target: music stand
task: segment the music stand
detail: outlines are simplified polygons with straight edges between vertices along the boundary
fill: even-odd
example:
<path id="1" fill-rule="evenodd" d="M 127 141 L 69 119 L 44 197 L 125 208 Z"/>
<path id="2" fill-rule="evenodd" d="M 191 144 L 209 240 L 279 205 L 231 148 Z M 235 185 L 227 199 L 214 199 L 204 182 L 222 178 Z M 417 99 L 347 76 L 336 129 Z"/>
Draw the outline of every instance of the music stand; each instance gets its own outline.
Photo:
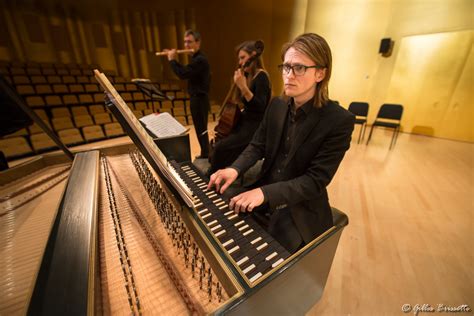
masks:
<path id="1" fill-rule="evenodd" d="M 136 84 L 140 91 L 146 95 L 151 99 L 153 100 L 157 100 L 161 101 L 166 99 L 168 100 L 172 100 L 172 98 L 168 96 L 157 87 L 157 85 L 151 82 L 150 79 L 141 79 L 135 78 L 137 79 L 132 79 L 131 81 Z"/>

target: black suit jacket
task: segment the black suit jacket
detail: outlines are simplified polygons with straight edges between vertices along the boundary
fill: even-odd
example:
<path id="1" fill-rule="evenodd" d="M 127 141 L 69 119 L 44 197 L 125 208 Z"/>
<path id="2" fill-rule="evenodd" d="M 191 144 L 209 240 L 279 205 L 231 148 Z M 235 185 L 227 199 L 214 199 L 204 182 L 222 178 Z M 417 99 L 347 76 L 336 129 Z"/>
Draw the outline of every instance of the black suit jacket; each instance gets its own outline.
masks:
<path id="1" fill-rule="evenodd" d="M 246 148 L 232 166 L 240 172 L 244 172 L 252 166 L 258 160 L 264 158 L 261 172 L 253 187 L 261 187 L 266 197 L 271 214 L 268 231 L 290 251 L 295 251 L 302 242 L 308 243 L 333 225 L 332 217 L 326 188 L 332 179 L 339 165 L 350 146 L 351 136 L 354 126 L 354 115 L 333 101 L 329 102 L 319 109 L 313 108 L 305 120 L 289 155 L 291 169 L 290 176 L 284 181 L 273 183 L 266 183 L 262 181 L 270 170 L 277 155 L 288 110 L 288 102 L 279 97 L 273 99 L 268 107 L 264 117 L 250 144 Z"/>

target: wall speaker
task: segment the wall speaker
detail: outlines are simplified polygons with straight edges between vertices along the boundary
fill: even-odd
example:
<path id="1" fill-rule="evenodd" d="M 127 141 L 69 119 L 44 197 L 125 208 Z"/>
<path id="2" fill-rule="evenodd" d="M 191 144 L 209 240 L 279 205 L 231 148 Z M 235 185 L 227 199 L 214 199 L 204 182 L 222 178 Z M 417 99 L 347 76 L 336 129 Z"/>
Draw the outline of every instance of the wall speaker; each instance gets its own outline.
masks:
<path id="1" fill-rule="evenodd" d="M 391 55 L 394 43 L 395 42 L 390 39 L 392 38 L 383 38 L 380 43 L 379 52 L 384 57 L 388 57 Z"/>

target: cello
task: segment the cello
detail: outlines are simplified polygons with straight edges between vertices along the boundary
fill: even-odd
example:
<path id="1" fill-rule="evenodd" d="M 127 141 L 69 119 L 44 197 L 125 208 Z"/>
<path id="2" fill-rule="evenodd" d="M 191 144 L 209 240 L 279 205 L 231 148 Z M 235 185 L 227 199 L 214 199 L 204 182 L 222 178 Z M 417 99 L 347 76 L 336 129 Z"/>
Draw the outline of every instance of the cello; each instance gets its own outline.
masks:
<path id="1" fill-rule="evenodd" d="M 230 98 L 234 93 L 236 86 L 235 82 L 234 82 L 226 96 L 222 105 L 219 112 L 219 118 L 218 123 L 214 129 L 215 133 L 215 137 L 211 144 L 211 148 L 217 142 L 226 137 L 230 134 L 237 124 L 240 118 L 241 112 L 238 102 L 235 100 L 230 100 Z M 255 51 L 245 63 L 237 69 L 243 69 L 247 67 L 263 53 L 264 47 L 264 42 L 258 39 L 255 43 Z"/>

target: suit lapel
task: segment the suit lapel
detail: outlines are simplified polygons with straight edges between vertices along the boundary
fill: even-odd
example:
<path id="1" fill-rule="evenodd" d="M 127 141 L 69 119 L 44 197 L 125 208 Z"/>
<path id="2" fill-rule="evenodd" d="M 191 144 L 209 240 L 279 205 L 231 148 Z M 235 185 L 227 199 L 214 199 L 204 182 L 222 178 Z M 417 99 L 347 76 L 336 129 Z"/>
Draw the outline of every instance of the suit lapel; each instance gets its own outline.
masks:
<path id="1" fill-rule="evenodd" d="M 295 138 L 295 142 L 292 146 L 288 158 L 289 162 L 298 149 L 303 143 L 319 122 L 321 114 L 321 110 L 313 108 L 309 115 L 304 121 L 298 133 Z"/>
<path id="2" fill-rule="evenodd" d="M 275 110 L 275 118 L 271 125 L 267 126 L 270 130 L 268 134 L 273 135 L 270 139 L 272 140 L 271 149 L 270 162 L 268 166 L 272 165 L 274 160 L 281 141 L 282 134 L 286 120 L 287 113 L 288 107 L 286 103 L 281 103 Z"/>

